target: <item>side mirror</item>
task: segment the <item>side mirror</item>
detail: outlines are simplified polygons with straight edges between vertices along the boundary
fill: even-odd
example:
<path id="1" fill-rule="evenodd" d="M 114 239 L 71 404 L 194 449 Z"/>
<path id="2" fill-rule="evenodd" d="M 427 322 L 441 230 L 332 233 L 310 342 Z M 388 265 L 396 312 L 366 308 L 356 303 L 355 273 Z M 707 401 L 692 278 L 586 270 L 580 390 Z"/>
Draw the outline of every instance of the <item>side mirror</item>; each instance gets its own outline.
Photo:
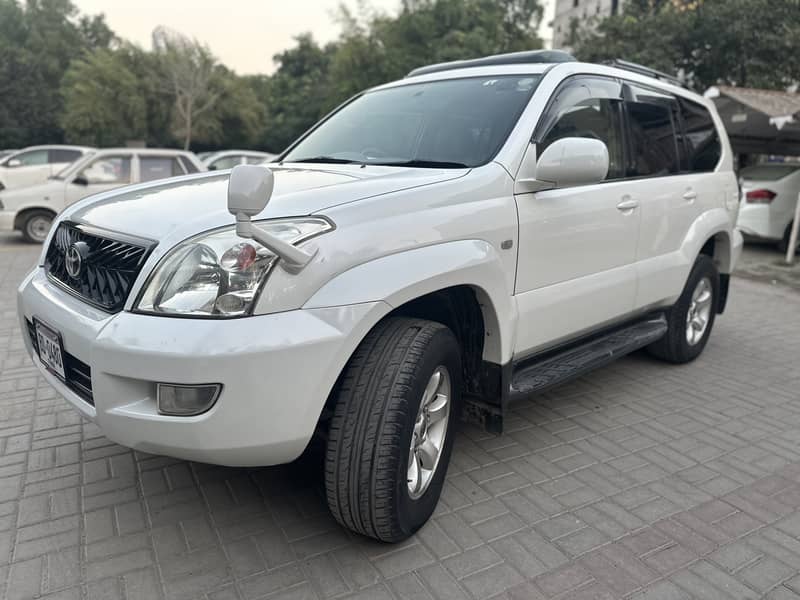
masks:
<path id="1" fill-rule="evenodd" d="M 609 155 L 607 146 L 604 142 L 590 138 L 562 138 L 550 144 L 538 158 L 535 171 L 535 180 L 542 182 L 549 182 L 555 187 L 564 187 L 602 182 L 607 177 L 609 166 Z"/>
<path id="2" fill-rule="evenodd" d="M 73 185 L 74 184 L 83 186 L 87 186 L 89 185 L 89 181 L 88 180 L 85 176 L 81 175 L 76 177 L 72 180 Z"/>
<path id="3" fill-rule="evenodd" d="M 22 162 L 18 159 L 10 159 L 6 164 L 7 167 L 18 167 L 22 165 Z"/>
<path id="4" fill-rule="evenodd" d="M 290 270 L 300 271 L 314 256 L 275 236 L 261 229 L 250 221 L 252 217 L 262 212 L 269 202 L 274 188 L 274 176 L 271 170 L 265 166 L 257 165 L 237 165 L 231 170 L 228 188 L 228 211 L 236 217 L 236 234 L 243 238 L 253 239 L 281 258 Z"/>

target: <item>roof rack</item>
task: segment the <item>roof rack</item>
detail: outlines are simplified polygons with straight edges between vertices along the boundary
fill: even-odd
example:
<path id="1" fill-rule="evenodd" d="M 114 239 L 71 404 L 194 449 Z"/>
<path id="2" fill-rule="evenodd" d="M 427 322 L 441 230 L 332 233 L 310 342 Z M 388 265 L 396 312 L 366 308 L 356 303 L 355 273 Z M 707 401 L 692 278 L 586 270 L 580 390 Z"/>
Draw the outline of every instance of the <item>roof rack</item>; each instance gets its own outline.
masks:
<path id="1" fill-rule="evenodd" d="M 633 72 L 667 82 L 680 87 L 687 88 L 686 84 L 676 77 L 643 65 L 619 59 L 604 60 L 602 64 Z"/>
<path id="2" fill-rule="evenodd" d="M 406 77 L 410 77 L 444 71 L 476 67 L 519 64 L 554 63 L 575 62 L 576 60 L 573 56 L 566 52 L 558 50 L 537 50 L 535 51 L 526 51 L 494 55 L 475 59 L 455 61 L 436 64 L 417 68 L 408 73 Z"/>

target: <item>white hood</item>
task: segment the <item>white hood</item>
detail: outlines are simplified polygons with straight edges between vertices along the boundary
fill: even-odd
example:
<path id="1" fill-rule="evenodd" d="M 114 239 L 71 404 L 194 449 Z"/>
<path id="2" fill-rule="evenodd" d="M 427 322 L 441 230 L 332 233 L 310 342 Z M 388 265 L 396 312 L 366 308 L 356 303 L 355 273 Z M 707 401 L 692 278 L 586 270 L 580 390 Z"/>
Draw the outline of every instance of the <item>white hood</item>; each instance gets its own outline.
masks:
<path id="1" fill-rule="evenodd" d="M 72 221 L 155 240 L 175 243 L 195 234 L 236 222 L 227 210 L 227 187 L 230 170 L 172 179 L 161 182 L 123 188 L 88 198 L 67 209 L 62 217 Z M 309 215 L 330 207 L 389 193 L 457 178 L 466 174 L 469 169 L 413 169 L 396 167 L 344 165 L 335 167 L 306 168 L 287 166 L 271 167 L 275 175 L 275 188 L 270 202 L 264 211 L 254 219 Z"/>

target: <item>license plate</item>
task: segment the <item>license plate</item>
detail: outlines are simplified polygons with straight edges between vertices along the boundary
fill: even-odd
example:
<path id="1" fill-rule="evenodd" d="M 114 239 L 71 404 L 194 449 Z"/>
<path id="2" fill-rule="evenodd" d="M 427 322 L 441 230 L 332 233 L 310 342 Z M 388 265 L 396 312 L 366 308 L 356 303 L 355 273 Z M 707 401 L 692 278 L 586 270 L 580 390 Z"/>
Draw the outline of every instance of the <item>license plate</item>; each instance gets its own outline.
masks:
<path id="1" fill-rule="evenodd" d="M 39 357 L 44 365 L 62 379 L 65 379 L 64 363 L 63 358 L 63 350 L 59 333 L 44 325 L 35 319 L 35 327 L 38 345 Z"/>

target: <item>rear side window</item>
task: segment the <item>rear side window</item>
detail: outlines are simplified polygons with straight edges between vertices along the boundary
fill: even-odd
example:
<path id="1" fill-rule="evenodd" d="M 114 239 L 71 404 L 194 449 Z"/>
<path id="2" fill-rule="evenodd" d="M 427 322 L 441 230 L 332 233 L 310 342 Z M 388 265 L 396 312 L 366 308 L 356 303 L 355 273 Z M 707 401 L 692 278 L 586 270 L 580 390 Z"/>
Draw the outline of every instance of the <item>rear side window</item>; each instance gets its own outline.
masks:
<path id="1" fill-rule="evenodd" d="M 140 181 L 145 182 L 185 174 L 175 157 L 171 157 L 140 156 Z"/>
<path id="2" fill-rule="evenodd" d="M 49 152 L 49 163 L 72 163 L 82 156 L 82 152 L 78 150 L 62 149 L 51 149 Z"/>
<path id="3" fill-rule="evenodd" d="M 576 137 L 597 139 L 605 143 L 609 152 L 609 170 L 606 180 L 618 179 L 624 177 L 623 133 L 621 112 L 622 96 L 622 85 L 616 81 L 599 78 L 582 77 L 571 81 L 558 91 L 540 126 L 541 136 L 536 148 L 539 154 L 556 140 L 569 137 Z"/>
<path id="4" fill-rule="evenodd" d="M 721 158 L 721 143 L 714 122 L 708 109 L 697 103 L 681 98 L 680 102 L 689 159 L 689 170 L 693 172 L 707 172 L 715 169 Z"/>
<path id="5" fill-rule="evenodd" d="M 188 173 L 197 173 L 199 170 L 191 160 L 184 156 L 178 156 L 178 159 L 183 166 L 184 170 Z"/>
<path id="6" fill-rule="evenodd" d="M 653 177 L 679 173 L 680 163 L 676 133 L 677 100 L 670 95 L 633 85 L 626 85 L 626 101 L 625 101 L 630 131 L 631 153 L 631 163 L 628 170 L 629 177 Z"/>

